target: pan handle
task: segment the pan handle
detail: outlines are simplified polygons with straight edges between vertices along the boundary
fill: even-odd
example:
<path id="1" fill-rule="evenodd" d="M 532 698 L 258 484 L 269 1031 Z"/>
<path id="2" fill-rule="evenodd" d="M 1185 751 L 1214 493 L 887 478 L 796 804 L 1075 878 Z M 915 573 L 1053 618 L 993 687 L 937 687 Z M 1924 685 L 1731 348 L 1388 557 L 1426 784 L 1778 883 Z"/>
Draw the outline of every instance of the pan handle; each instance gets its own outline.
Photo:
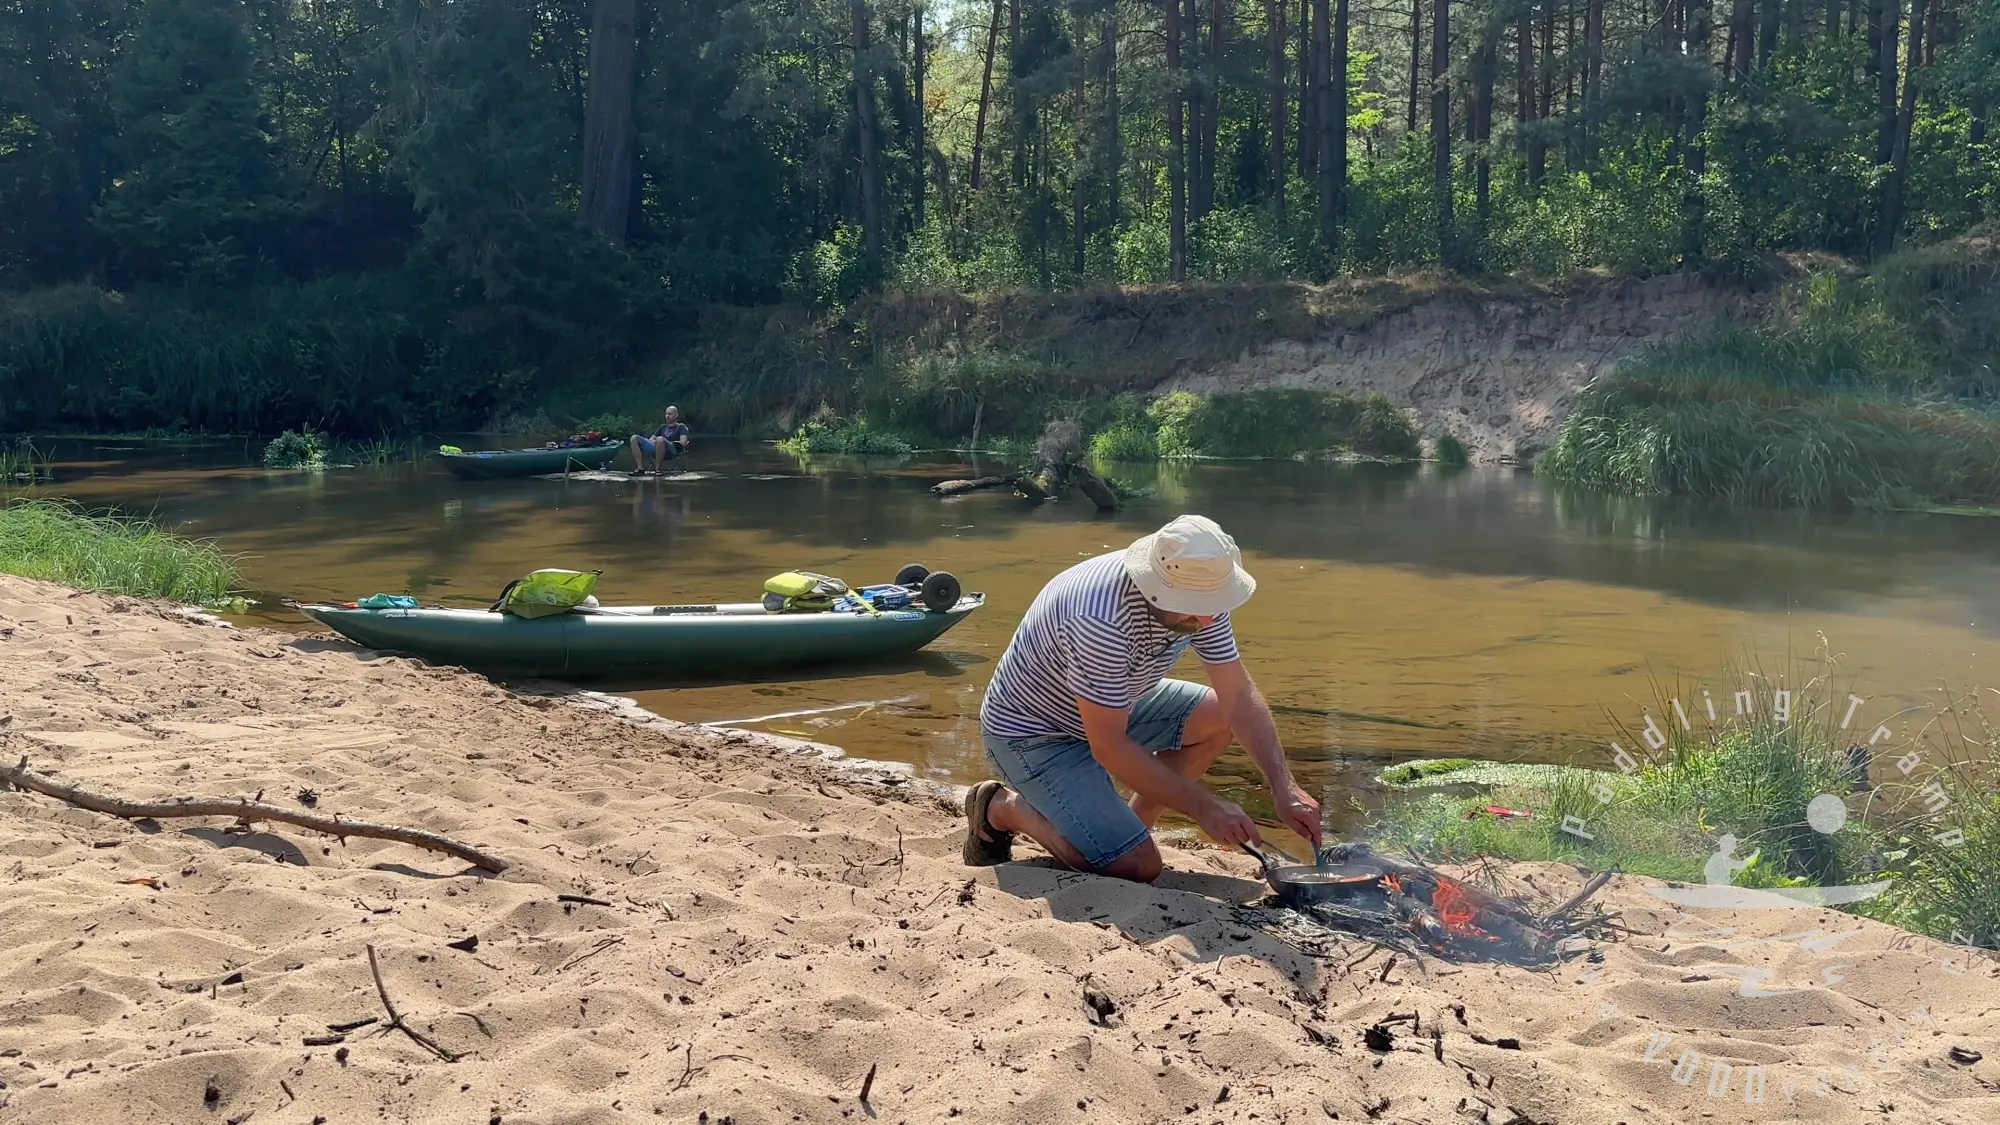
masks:
<path id="1" fill-rule="evenodd" d="M 1264 851 L 1246 841 L 1239 846 L 1250 855 L 1258 860 L 1266 870 L 1277 869 L 1282 859 L 1283 865 L 1297 866 L 1299 862 L 1272 845 L 1266 844 Z"/>

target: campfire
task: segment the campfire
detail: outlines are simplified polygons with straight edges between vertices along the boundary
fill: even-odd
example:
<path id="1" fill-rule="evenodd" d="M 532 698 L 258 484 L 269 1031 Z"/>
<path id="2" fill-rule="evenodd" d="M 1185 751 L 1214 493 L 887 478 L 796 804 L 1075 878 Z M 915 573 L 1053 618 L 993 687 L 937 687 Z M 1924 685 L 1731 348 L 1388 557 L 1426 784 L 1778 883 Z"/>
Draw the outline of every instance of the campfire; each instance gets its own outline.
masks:
<path id="1" fill-rule="evenodd" d="M 1423 952 L 1448 960 L 1484 960 L 1536 966 L 1562 957 L 1574 938 L 1594 936 L 1607 922 L 1603 914 L 1579 910 L 1609 879 L 1610 871 L 1596 874 L 1576 896 L 1544 913 L 1517 898 L 1494 894 L 1430 868 L 1382 856 L 1361 843 L 1345 843 L 1324 848 L 1314 864 L 1284 863 L 1260 853 L 1266 876 L 1283 908 L 1278 927 L 1306 941 L 1346 935 L 1386 944 L 1414 955 Z"/>

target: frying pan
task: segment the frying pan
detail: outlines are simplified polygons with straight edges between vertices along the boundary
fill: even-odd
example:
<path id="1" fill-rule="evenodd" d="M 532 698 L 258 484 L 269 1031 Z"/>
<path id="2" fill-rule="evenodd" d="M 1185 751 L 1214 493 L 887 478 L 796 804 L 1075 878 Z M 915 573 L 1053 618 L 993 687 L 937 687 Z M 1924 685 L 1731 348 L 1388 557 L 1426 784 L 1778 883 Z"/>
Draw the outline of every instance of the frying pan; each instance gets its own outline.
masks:
<path id="1" fill-rule="evenodd" d="M 1326 902 L 1344 902 L 1385 895 L 1380 881 L 1391 869 L 1371 853 L 1335 855 L 1331 848 L 1324 866 L 1301 863 L 1275 848 L 1264 850 L 1246 842 L 1240 846 L 1260 862 L 1266 881 L 1285 905 L 1303 906 Z"/>

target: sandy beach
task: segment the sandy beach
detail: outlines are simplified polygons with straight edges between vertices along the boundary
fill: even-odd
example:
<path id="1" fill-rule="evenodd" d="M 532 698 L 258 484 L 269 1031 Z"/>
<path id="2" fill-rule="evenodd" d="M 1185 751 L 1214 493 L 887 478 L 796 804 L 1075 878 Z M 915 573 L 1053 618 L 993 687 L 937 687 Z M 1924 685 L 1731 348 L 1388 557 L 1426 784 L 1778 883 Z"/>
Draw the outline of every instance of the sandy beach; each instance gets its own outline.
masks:
<path id="1" fill-rule="evenodd" d="M 278 823 L 235 832 L 228 818 L 126 822 L 27 792 L 0 792 L 0 1121 L 43 1124 L 405 1122 L 577 1125 L 656 1119 L 713 1125 L 821 1121 L 1357 1122 L 1576 1125 L 1781 1122 L 1985 1125 L 2000 1120 L 2000 971 L 1990 959 L 1829 910 L 1679 912 L 1635 878 L 1618 877 L 1601 897 L 1632 934 L 1551 971 L 1396 959 L 1365 944 L 1301 949 L 1283 939 L 1250 860 L 1210 848 L 1168 849 L 1170 872 L 1151 888 L 1058 871 L 1033 858 L 989 870 L 961 867 L 956 802 L 890 775 L 847 771 L 775 739 L 621 717 L 598 701 L 514 693 L 471 674 L 363 652 L 341 641 L 204 625 L 162 606 L 0 576 L 0 722 L 6 760 L 118 797 L 245 796 L 342 815 L 431 829 L 497 854 L 511 865 L 495 877 L 448 856 L 382 840 L 335 840 Z M 1553 904 L 1585 880 L 1571 867 L 1520 865 L 1493 872 L 1501 887 Z M 390 1028 L 368 964 L 371 945 L 395 1008 L 455 1062 Z"/>

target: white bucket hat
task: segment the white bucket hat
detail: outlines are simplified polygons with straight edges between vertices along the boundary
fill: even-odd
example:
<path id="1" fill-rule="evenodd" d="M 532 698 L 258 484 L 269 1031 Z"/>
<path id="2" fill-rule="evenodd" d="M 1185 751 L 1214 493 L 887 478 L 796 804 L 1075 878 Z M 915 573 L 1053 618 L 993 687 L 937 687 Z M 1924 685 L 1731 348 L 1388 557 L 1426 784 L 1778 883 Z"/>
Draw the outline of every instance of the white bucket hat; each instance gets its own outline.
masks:
<path id="1" fill-rule="evenodd" d="M 1136 540 L 1126 552 L 1124 569 L 1149 603 L 1166 612 L 1214 617 L 1233 610 L 1248 600 L 1256 590 L 1255 580 L 1242 568 L 1240 552 L 1234 540 L 1213 521 L 1201 515 L 1181 515 L 1154 533 Z"/>

